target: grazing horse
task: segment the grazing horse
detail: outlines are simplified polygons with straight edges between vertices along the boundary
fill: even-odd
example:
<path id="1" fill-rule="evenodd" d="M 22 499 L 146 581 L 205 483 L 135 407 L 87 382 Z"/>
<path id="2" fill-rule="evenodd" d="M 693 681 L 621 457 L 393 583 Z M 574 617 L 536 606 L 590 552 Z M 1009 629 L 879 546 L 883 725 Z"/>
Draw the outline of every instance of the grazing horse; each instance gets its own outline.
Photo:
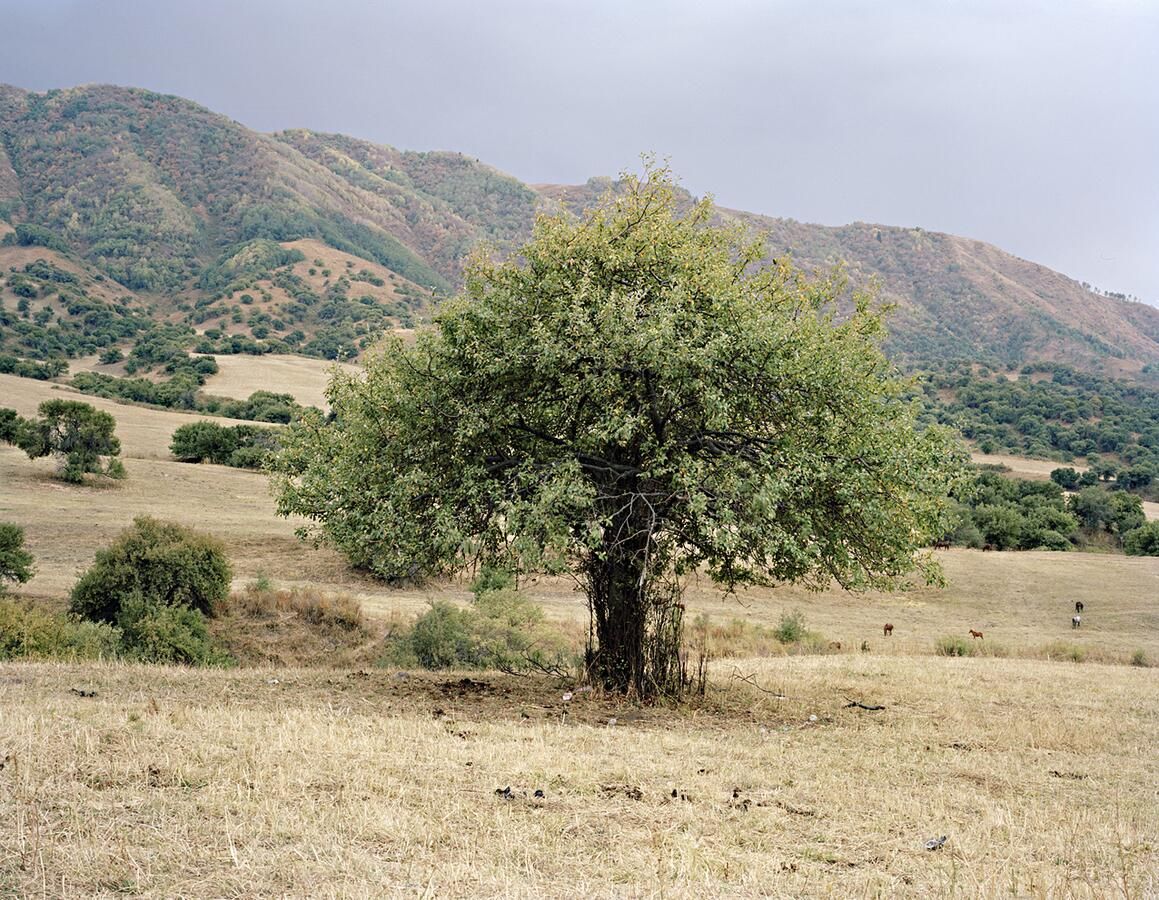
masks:
<path id="1" fill-rule="evenodd" d="M 951 545 L 950 541 L 943 538 L 933 542 L 933 549 L 949 549 Z"/>
<path id="2" fill-rule="evenodd" d="M 982 548 L 983 552 L 987 552 L 995 550 L 995 546 L 991 543 L 985 543 Z"/>
<path id="3" fill-rule="evenodd" d="M 1081 627 L 1081 616 L 1077 614 L 1072 617 L 1072 628 L 1077 628 Z"/>
<path id="4" fill-rule="evenodd" d="M 969 633 L 973 639 L 983 639 L 983 632 L 971 629 Z"/>
<path id="5" fill-rule="evenodd" d="M 1075 612 L 1080 615 L 1083 611 L 1084 607 L 1083 601 L 1076 601 L 1075 606 Z"/>
<path id="6" fill-rule="evenodd" d="M 884 636 L 892 636 L 892 632 L 895 626 L 891 623 L 888 623 L 883 625 L 883 632 Z"/>

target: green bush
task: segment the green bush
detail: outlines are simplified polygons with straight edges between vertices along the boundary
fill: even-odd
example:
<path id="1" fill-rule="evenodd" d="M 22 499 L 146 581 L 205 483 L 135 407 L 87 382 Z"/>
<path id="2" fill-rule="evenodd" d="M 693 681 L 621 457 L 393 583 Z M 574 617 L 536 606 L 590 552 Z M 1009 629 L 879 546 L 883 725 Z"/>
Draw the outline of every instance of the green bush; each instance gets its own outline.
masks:
<path id="1" fill-rule="evenodd" d="M 205 666 L 226 665 L 232 662 L 227 654 L 216 647 L 209 636 L 203 613 L 185 606 L 170 606 L 147 600 L 139 594 L 122 600 L 118 622 L 122 633 L 121 646 L 126 656 L 143 662 Z"/>
<path id="2" fill-rule="evenodd" d="M 383 658 L 383 663 L 402 666 L 413 665 L 431 669 L 458 668 L 476 669 L 489 668 L 510 672 L 538 671 L 561 673 L 574 667 L 577 656 L 562 634 L 544 621 L 543 610 L 515 590 L 503 589 L 482 592 L 472 608 L 461 609 L 445 601 L 435 601 L 411 628 L 390 640 Z"/>
<path id="3" fill-rule="evenodd" d="M 940 656 L 957 657 L 974 656 L 976 651 L 971 642 L 962 637 L 946 635 L 938 638 L 935 644 L 935 653 Z"/>
<path id="4" fill-rule="evenodd" d="M 23 529 L 16 525 L 8 523 L 0 523 L 0 597 L 6 592 L 5 581 L 26 582 L 33 576 L 33 556 L 23 548 L 24 534 Z"/>
<path id="5" fill-rule="evenodd" d="M 1150 663 L 1145 653 L 1142 649 L 1137 649 L 1132 655 L 1130 662 L 1131 665 L 1137 667 L 1150 667 Z"/>
<path id="6" fill-rule="evenodd" d="M 1152 521 L 1127 532 L 1124 536 L 1123 541 L 1124 550 L 1128 555 L 1143 556 L 1159 556 L 1159 522 Z"/>
<path id="7" fill-rule="evenodd" d="M 807 637 L 808 633 L 805 627 L 804 615 L 798 609 L 791 612 L 782 614 L 778 624 L 774 631 L 775 638 L 782 643 L 798 643 Z"/>
<path id="8" fill-rule="evenodd" d="M 483 659 L 472 626 L 472 611 L 460 609 L 445 601 L 432 601 L 429 610 L 418 618 L 410 630 L 392 642 L 388 647 L 385 661 L 399 665 L 415 665 L 429 669 L 458 668 L 479 668 L 483 666 Z"/>
<path id="9" fill-rule="evenodd" d="M 514 586 L 514 576 L 506 569 L 488 566 L 484 566 L 469 586 L 476 599 L 488 592 L 506 589 Z"/>
<path id="10" fill-rule="evenodd" d="M 110 625 L 83 621 L 68 616 L 53 614 L 38 608 L 31 603 L 0 600 L 0 659 L 32 658 L 74 661 L 116 657 L 120 648 L 120 630 Z"/>
<path id="11" fill-rule="evenodd" d="M 134 520 L 133 526 L 123 532 L 110 547 L 97 553 L 94 563 L 73 588 L 71 611 L 82 618 L 119 625 L 122 600 L 139 596 L 146 604 L 158 606 L 183 606 L 207 614 L 228 594 L 231 572 L 223 545 L 215 539 L 179 525 L 143 516 Z"/>

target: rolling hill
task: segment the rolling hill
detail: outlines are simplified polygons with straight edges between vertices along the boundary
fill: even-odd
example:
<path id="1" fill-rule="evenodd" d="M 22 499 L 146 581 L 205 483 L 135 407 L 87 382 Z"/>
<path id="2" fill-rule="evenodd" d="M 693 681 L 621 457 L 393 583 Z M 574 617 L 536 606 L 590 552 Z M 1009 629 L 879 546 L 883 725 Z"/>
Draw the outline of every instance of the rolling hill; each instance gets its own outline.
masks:
<path id="1" fill-rule="evenodd" d="M 300 130 L 261 135 L 187 100 L 132 88 L 91 86 L 40 93 L 0 85 L 0 266 L 7 274 L 0 292 L 0 351 L 28 358 L 76 357 L 128 342 L 155 321 L 182 328 L 187 344 L 211 353 L 291 351 L 333 359 L 354 357 L 384 329 L 405 327 L 428 312 L 432 298 L 455 291 L 470 250 L 483 240 L 508 250 L 529 235 L 536 210 L 590 205 L 616 183 L 601 177 L 580 186 L 528 185 L 462 154 L 406 152 L 349 137 Z M 1037 362 L 1061 362 L 1112 377 L 1159 380 L 1159 308 L 1098 295 L 1071 279 L 976 240 L 908 228 L 859 223 L 833 228 L 721 209 L 720 215 L 767 233 L 770 256 L 789 254 L 807 270 L 844 263 L 854 285 L 877 280 L 883 297 L 896 305 L 887 349 L 904 365 L 963 358 L 1008 370 Z"/>

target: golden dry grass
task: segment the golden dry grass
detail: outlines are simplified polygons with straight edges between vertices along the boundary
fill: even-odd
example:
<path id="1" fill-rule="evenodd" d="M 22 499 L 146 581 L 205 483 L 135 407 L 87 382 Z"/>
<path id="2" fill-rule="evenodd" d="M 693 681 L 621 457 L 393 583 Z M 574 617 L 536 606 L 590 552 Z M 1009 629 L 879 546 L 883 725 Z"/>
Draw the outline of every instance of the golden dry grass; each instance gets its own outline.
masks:
<path id="1" fill-rule="evenodd" d="M 871 897 L 1147 897 L 1158 891 L 1159 679 L 1155 670 L 1002 660 L 920 659 L 861 655 L 763 660 L 743 667 L 757 687 L 736 681 L 687 710 L 637 709 L 584 693 L 565 703 L 558 687 L 541 681 L 306 670 L 198 672 L 143 667 L 0 665 L 0 731 L 9 762 L 0 773 L 0 886 L 13 896 L 138 896 Z M 844 706 L 851 699 L 887 707 L 877 713 Z M 945 834 L 944 849 L 926 852 L 924 841 Z"/>
<path id="2" fill-rule="evenodd" d="M 270 355 L 259 357 L 241 354 L 216 356 L 219 372 L 208 379 L 204 389 L 207 393 L 244 400 L 257 389 L 290 394 L 300 403 L 328 409 L 324 393 L 330 379 L 330 374 L 336 364 L 328 361 L 289 355 Z M 338 364 L 342 368 L 353 372 L 357 367 L 347 364 Z"/>

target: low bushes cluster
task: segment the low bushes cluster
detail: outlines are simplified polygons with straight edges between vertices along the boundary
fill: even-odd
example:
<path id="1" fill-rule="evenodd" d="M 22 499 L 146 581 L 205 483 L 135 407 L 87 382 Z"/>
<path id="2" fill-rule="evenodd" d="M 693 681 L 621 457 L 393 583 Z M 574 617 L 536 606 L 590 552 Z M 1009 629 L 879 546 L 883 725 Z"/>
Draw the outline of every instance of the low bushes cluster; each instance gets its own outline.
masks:
<path id="1" fill-rule="evenodd" d="M 113 658 L 120 655 L 122 634 L 118 628 L 106 624 L 84 621 L 74 616 L 51 613 L 27 601 L 0 599 L 0 660 L 23 658 L 75 661 Z"/>
<path id="2" fill-rule="evenodd" d="M 435 669 L 497 669 L 505 672 L 524 673 L 534 671 L 562 675 L 575 671 L 579 658 L 578 647 L 555 626 L 545 621 L 543 610 L 513 587 L 504 572 L 486 571 L 473 583 L 475 598 L 471 607 L 460 608 L 446 601 L 437 601 L 409 627 L 388 638 L 381 662 L 386 665 Z"/>
<path id="3" fill-rule="evenodd" d="M 203 461 L 240 468 L 260 468 L 267 455 L 276 449 L 278 444 L 277 433 L 274 429 L 250 425 L 225 426 L 209 421 L 199 421 L 180 426 L 173 433 L 170 450 L 178 460 L 184 462 L 199 463 Z"/>

